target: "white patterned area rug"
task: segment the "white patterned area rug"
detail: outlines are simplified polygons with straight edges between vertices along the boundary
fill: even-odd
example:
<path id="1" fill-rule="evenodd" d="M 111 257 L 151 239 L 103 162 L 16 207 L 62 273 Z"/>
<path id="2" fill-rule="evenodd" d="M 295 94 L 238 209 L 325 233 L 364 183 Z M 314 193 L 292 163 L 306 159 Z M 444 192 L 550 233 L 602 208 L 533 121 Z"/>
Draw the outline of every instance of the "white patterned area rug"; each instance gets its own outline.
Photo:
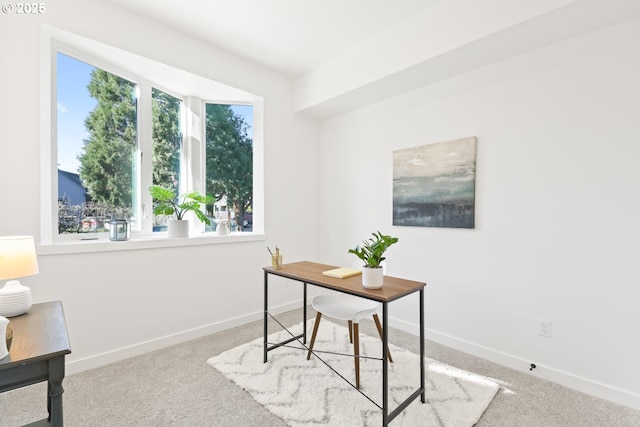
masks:
<path id="1" fill-rule="evenodd" d="M 381 410 L 314 356 L 306 361 L 306 351 L 282 346 L 268 353 L 268 362 L 263 364 L 263 344 L 260 338 L 210 358 L 207 363 L 251 394 L 253 398 L 292 427 L 346 426 L 380 426 L 382 422 Z M 474 426 L 500 388 L 496 383 L 485 378 L 427 358 L 425 362 L 426 372 L 426 403 L 422 404 L 419 397 L 389 424 L 394 427 L 440 426 L 445 427 Z M 390 344 L 390 351 L 394 362 L 389 364 L 389 401 L 390 411 L 419 388 L 419 355 Z M 323 318 L 313 350 L 352 354 L 353 350 L 349 341 L 347 329 Z M 382 407 L 382 361 L 373 359 L 361 359 L 361 390 Z M 355 383 L 353 358 L 323 353 L 321 357 L 349 381 Z M 361 355 L 380 358 L 382 350 L 379 338 L 360 334 Z M 268 336 L 269 343 L 280 342 L 290 336 L 285 330 Z M 302 323 L 289 330 L 296 335 L 302 332 Z M 294 341 L 290 345 L 299 345 Z"/>

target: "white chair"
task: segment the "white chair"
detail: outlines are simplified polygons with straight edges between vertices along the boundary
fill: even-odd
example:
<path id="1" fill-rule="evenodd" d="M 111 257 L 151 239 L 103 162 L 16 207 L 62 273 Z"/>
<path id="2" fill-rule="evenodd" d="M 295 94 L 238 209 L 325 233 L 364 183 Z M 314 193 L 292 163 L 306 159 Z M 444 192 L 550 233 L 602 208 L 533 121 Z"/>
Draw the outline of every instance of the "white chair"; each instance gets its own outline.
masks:
<path id="1" fill-rule="evenodd" d="M 312 306 L 317 312 L 308 352 L 306 360 L 310 359 L 314 345 L 320 321 L 323 315 L 339 320 L 348 321 L 350 343 L 352 343 L 354 348 L 354 358 L 355 368 L 356 388 L 360 389 L 360 378 L 359 337 L 359 323 L 361 319 L 372 316 L 382 341 L 382 328 L 379 317 L 377 313 L 379 303 L 362 298 L 349 295 L 339 294 L 333 295 L 320 295 L 313 298 L 312 302 Z M 393 362 L 389 349 L 387 348 L 387 355 L 389 362 Z"/>

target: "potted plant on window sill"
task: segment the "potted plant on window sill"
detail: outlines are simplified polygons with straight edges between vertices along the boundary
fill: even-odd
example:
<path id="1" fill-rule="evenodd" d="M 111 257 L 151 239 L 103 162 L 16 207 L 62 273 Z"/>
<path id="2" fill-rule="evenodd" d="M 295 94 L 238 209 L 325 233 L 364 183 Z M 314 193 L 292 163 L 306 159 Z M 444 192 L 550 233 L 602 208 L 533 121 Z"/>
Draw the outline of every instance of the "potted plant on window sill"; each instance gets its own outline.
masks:
<path id="1" fill-rule="evenodd" d="M 217 200 L 211 196 L 201 194 L 197 192 L 190 192 L 178 197 L 174 190 L 157 185 L 153 185 L 149 187 L 150 194 L 155 202 L 153 211 L 155 215 L 165 215 L 169 216 L 173 215 L 175 218 L 168 221 L 168 237 L 172 238 L 185 237 L 189 237 L 189 221 L 183 218 L 189 211 L 194 212 L 198 220 L 210 226 L 210 220 L 201 209 L 201 204 L 213 204 Z"/>
<path id="2" fill-rule="evenodd" d="M 391 245 L 398 242 L 398 238 L 384 235 L 379 231 L 376 233 L 372 233 L 373 237 L 363 241 L 362 246 L 359 245 L 347 252 L 354 254 L 364 262 L 362 273 L 362 283 L 365 288 L 372 289 L 378 289 L 382 288 L 383 284 L 384 271 L 380 263 L 386 258 L 383 255 Z"/>

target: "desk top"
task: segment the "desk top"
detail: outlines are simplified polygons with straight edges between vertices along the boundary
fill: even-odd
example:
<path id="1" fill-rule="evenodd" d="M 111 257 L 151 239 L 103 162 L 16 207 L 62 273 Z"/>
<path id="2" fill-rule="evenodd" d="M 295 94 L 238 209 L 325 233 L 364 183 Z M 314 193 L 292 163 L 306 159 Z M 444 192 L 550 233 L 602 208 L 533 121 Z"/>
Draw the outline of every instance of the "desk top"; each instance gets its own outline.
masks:
<path id="1" fill-rule="evenodd" d="M 0 370 L 7 369 L 16 363 L 26 363 L 51 358 L 56 356 L 71 353 L 61 300 L 43 303 L 33 304 L 27 313 L 9 318 L 13 333 L 12 345 L 8 356 L 0 360 Z"/>
<path id="2" fill-rule="evenodd" d="M 409 294 L 422 290 L 426 285 L 426 283 L 413 281 L 385 275 L 382 289 L 368 289 L 363 287 L 362 282 L 362 277 L 359 275 L 346 278 L 336 278 L 323 275 L 321 272 L 337 268 L 337 266 L 328 265 L 305 261 L 292 263 L 284 264 L 279 270 L 272 267 L 264 267 L 265 272 L 275 275 L 350 294 L 381 302 L 390 302 Z"/>

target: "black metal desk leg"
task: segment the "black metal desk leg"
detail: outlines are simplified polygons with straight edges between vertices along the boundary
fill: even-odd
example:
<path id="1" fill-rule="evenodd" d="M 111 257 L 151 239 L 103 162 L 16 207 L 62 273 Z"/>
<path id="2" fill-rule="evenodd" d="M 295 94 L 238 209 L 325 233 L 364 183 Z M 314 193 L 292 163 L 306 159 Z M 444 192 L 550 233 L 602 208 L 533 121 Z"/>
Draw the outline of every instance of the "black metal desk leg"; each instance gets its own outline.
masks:
<path id="1" fill-rule="evenodd" d="M 388 303 L 385 301 L 382 305 L 383 313 L 383 334 L 382 345 L 383 381 L 382 388 L 383 386 L 382 413 L 382 423 L 383 427 L 387 427 L 389 422 L 388 418 L 389 414 L 388 397 L 388 357 L 387 353 L 388 345 Z"/>
<path id="2" fill-rule="evenodd" d="M 426 402 L 425 388 L 425 369 L 424 365 L 425 361 L 425 356 L 424 317 L 424 291 L 422 288 L 419 292 L 419 300 L 420 322 L 420 355 L 421 359 L 420 368 L 420 377 L 422 393 L 421 394 L 421 402 L 424 403 Z"/>
<path id="3" fill-rule="evenodd" d="M 267 341 L 268 329 L 267 325 L 268 319 L 267 313 L 268 311 L 268 273 L 264 270 L 264 297 L 263 330 L 263 363 L 267 363 Z"/>
<path id="4" fill-rule="evenodd" d="M 307 284 L 308 283 L 304 282 L 303 289 L 303 344 L 306 344 L 307 340 Z"/>

